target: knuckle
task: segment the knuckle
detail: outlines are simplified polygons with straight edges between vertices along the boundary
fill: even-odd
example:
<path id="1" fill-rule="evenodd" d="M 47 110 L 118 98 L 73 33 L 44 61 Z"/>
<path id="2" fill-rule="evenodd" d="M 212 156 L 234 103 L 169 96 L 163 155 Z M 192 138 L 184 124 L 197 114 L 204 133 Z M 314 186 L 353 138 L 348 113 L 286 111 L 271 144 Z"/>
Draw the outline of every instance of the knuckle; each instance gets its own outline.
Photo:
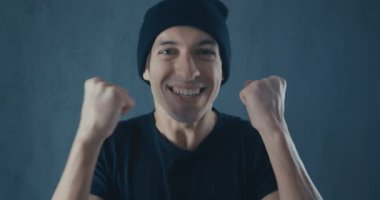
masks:
<path id="1" fill-rule="evenodd" d="M 93 77 L 87 80 L 89 83 L 97 83 L 101 81 L 102 81 L 102 79 L 98 77 Z"/>
<path id="2" fill-rule="evenodd" d="M 243 97 L 245 94 L 245 90 L 241 90 L 239 94 L 240 97 Z"/>
<path id="3" fill-rule="evenodd" d="M 94 80 L 95 79 L 92 78 L 85 80 L 85 84 L 84 82 L 85 87 L 87 87 L 93 84 Z"/>
<path id="4" fill-rule="evenodd" d="M 120 92 L 117 87 L 111 86 L 107 86 L 107 91 L 110 96 L 110 98 L 114 99 L 115 100 L 121 99 L 122 94 L 121 96 Z"/>
<path id="5" fill-rule="evenodd" d="M 107 88 L 107 86 L 106 82 L 102 81 L 103 80 L 99 80 L 94 83 L 96 88 L 99 90 L 103 90 Z"/>
<path id="6" fill-rule="evenodd" d="M 252 85 L 253 87 L 251 88 L 257 90 L 265 86 L 267 81 L 268 80 L 262 80 L 264 81 L 260 81 L 254 82 L 256 83 Z"/>
<path id="7" fill-rule="evenodd" d="M 251 86 L 247 92 L 246 90 L 246 93 L 251 94 L 253 93 L 254 94 L 258 93 L 263 87 L 263 83 L 259 82 L 257 82 Z"/>
<path id="8" fill-rule="evenodd" d="M 270 81 L 271 82 L 275 84 L 286 85 L 286 80 L 283 78 L 277 75 L 273 75 L 269 77 Z"/>
<path id="9" fill-rule="evenodd" d="M 273 75 L 269 78 L 274 81 L 278 81 L 282 78 L 277 75 Z"/>
<path id="10" fill-rule="evenodd" d="M 117 93 L 116 88 L 112 86 L 105 86 L 105 89 L 109 94 L 114 95 Z"/>
<path id="11" fill-rule="evenodd" d="M 281 81 L 284 86 L 288 85 L 287 84 L 287 81 L 286 80 L 282 78 Z"/>
<path id="12" fill-rule="evenodd" d="M 101 78 L 97 77 L 92 77 L 94 78 L 87 79 L 85 82 L 85 87 L 88 88 L 96 88 L 98 89 L 104 86 L 105 83 Z"/>
<path id="13" fill-rule="evenodd" d="M 102 80 L 100 77 L 92 77 L 91 80 L 95 81 L 93 82 L 98 82 Z"/>

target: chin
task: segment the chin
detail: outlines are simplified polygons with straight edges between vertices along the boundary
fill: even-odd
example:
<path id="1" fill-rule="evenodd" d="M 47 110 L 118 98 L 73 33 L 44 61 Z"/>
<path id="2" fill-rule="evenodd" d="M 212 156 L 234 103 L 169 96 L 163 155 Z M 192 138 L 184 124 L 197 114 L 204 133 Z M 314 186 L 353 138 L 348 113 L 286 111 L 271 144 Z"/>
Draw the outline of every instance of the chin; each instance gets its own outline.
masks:
<path id="1" fill-rule="evenodd" d="M 181 123 L 193 123 L 199 121 L 203 116 L 200 112 L 196 113 L 182 112 L 168 112 L 169 116 L 170 116 L 175 120 Z"/>

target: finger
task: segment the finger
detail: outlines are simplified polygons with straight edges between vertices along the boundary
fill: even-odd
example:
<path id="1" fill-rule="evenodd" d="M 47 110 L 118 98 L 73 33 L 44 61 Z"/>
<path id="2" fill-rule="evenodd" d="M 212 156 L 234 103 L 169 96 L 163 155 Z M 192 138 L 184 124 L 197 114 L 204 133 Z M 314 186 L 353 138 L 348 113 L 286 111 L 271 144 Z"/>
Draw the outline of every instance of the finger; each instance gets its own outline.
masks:
<path id="1" fill-rule="evenodd" d="M 125 99 L 125 103 L 122 109 L 122 115 L 127 113 L 130 109 L 134 107 L 135 103 L 135 102 L 131 97 L 127 96 Z"/>
<path id="2" fill-rule="evenodd" d="M 285 79 L 281 79 L 282 84 L 284 92 L 285 90 L 286 92 L 287 85 L 287 81 Z"/>
<path id="3" fill-rule="evenodd" d="M 244 84 L 244 87 L 248 86 L 249 84 L 253 82 L 253 80 L 246 80 Z"/>
<path id="4" fill-rule="evenodd" d="M 246 101 L 245 92 L 243 89 L 239 94 L 240 99 L 243 104 L 246 105 Z"/>

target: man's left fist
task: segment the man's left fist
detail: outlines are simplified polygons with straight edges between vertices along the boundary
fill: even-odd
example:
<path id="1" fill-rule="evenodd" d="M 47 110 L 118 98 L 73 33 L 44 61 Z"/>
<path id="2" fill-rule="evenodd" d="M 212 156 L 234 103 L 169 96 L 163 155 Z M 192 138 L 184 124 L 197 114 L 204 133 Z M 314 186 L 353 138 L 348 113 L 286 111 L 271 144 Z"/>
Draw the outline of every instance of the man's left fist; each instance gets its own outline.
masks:
<path id="1" fill-rule="evenodd" d="M 246 81 L 245 86 L 240 93 L 240 98 L 243 103 L 246 107 L 248 112 L 251 123 L 260 133 L 271 131 L 280 128 L 286 128 L 286 123 L 284 117 L 284 106 L 286 87 L 286 81 L 282 78 L 278 76 L 271 76 L 260 80 Z"/>

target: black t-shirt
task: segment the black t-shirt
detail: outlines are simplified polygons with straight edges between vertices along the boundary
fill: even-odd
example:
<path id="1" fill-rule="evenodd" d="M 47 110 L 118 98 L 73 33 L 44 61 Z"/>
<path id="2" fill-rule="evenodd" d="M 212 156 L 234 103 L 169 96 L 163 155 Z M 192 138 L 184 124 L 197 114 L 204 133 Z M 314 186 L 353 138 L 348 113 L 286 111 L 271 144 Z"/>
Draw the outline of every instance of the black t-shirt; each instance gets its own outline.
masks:
<path id="1" fill-rule="evenodd" d="M 97 162 L 92 184 L 91 193 L 104 199 L 141 200 L 208 200 L 213 199 L 224 200 L 253 200 L 260 199 L 271 192 L 277 190 L 277 185 L 271 164 L 259 133 L 254 129 L 248 121 L 225 114 L 219 113 L 215 127 L 212 131 L 195 150 L 190 151 L 179 148 L 167 140 L 158 130 L 155 125 L 154 114 L 150 113 L 130 120 L 120 122 L 114 132 L 104 143 Z"/>

